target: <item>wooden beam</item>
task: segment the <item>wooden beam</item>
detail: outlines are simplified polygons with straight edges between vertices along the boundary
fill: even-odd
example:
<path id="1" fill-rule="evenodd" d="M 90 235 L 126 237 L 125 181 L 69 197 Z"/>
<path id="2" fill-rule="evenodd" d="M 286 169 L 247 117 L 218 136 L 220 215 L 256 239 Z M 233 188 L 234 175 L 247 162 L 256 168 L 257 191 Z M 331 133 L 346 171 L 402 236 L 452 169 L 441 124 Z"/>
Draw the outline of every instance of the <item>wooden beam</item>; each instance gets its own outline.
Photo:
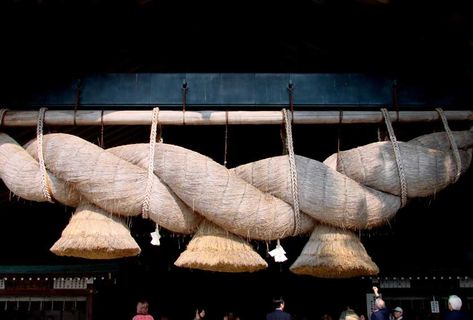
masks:
<path id="1" fill-rule="evenodd" d="M 283 116 L 281 111 L 191 111 L 161 110 L 158 117 L 160 125 L 223 125 L 227 123 L 233 125 L 246 125 L 279 124 L 283 123 Z M 109 126 L 114 125 L 151 125 L 152 110 L 115 110 L 80 110 L 75 112 L 71 110 L 48 110 L 45 115 L 45 125 L 59 125 L 98 126 L 102 124 Z M 342 115 L 340 111 L 294 111 L 294 124 L 357 124 L 380 123 L 384 121 L 380 111 L 343 111 Z M 8 127 L 24 127 L 37 125 L 38 111 L 26 111 L 8 110 L 4 115 L 2 125 Z M 389 114 L 393 122 L 427 122 L 440 121 L 439 114 L 435 111 L 390 111 Z M 473 111 L 467 110 L 451 110 L 443 112 L 449 121 L 473 121 Z"/>

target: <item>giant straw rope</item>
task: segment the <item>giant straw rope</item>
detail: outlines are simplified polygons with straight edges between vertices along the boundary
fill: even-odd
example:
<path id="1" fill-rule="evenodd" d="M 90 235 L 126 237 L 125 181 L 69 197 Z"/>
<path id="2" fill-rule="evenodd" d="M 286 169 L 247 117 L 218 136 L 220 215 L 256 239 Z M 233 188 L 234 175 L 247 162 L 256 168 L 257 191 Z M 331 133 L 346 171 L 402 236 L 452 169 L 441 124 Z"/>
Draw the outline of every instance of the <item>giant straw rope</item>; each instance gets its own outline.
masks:
<path id="1" fill-rule="evenodd" d="M 271 157 L 229 170 L 206 156 L 178 146 L 160 143 L 155 145 L 154 172 L 150 202 L 150 217 L 169 230 L 180 233 L 192 233 L 196 228 L 202 216 L 231 232 L 254 239 L 276 239 L 291 235 L 294 225 L 294 217 L 291 205 L 292 197 L 288 156 Z M 301 233 L 306 233 L 312 229 L 314 219 L 320 222 L 349 229 L 366 229 L 381 225 L 393 217 L 399 208 L 399 178 L 396 174 L 393 153 L 387 142 L 379 142 L 338 153 L 344 160 L 343 174 L 331 168 L 333 155 L 326 160 L 327 165 L 307 157 L 296 156 L 300 209 L 304 213 L 301 217 Z M 53 198 L 67 205 L 76 206 L 80 196 L 114 215 L 135 216 L 141 214 L 143 200 L 146 194 L 148 144 L 126 145 L 106 150 L 75 136 L 64 134 L 45 134 L 43 138 L 43 153 Z M 422 145 L 422 138 L 410 142 L 399 142 L 405 166 L 405 171 L 410 197 L 427 196 L 439 191 L 455 180 L 456 171 L 454 156 L 447 146 L 441 150 Z M 11 191 L 22 198 L 35 201 L 47 201 L 42 189 L 41 175 L 38 163 L 35 159 L 36 141 L 31 142 L 24 149 L 5 133 L 0 133 L 0 177 Z M 453 133 L 459 147 L 463 172 L 467 169 L 471 160 L 472 133 L 467 131 Z M 443 135 L 437 134 L 442 139 L 447 141 Z"/>
<path id="2" fill-rule="evenodd" d="M 467 170 L 471 161 L 473 142 L 473 133 L 469 131 L 451 132 L 445 122 L 446 132 L 424 135 L 407 142 L 377 142 L 349 150 L 339 151 L 322 162 L 295 154 L 267 158 L 230 169 L 201 154 L 178 146 L 161 143 L 125 145 L 105 150 L 96 145 L 75 136 L 64 134 L 42 134 L 38 128 L 38 138 L 23 147 L 5 133 L 0 133 L 0 178 L 13 193 L 25 199 L 35 201 L 50 201 L 49 196 L 56 201 L 74 207 L 87 202 L 110 214 L 118 216 L 137 216 L 143 213 L 161 226 L 173 232 L 187 234 L 194 233 L 204 218 L 227 231 L 248 239 L 272 240 L 311 232 L 316 225 L 324 224 L 347 230 L 369 229 L 384 224 L 394 216 L 404 202 L 400 197 L 404 193 L 406 198 L 429 196 L 445 188 Z M 300 215 L 294 212 L 294 207 L 300 209 Z"/>

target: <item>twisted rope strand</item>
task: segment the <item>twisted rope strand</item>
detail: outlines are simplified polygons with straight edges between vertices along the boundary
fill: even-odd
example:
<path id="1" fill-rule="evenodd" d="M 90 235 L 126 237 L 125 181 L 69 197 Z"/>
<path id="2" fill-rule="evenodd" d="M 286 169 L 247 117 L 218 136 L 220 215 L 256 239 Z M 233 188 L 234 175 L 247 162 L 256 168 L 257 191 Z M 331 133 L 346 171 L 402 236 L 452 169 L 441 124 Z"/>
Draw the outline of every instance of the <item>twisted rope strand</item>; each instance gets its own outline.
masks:
<path id="1" fill-rule="evenodd" d="M 147 182 L 145 192 L 145 196 L 142 207 L 142 218 L 149 219 L 150 204 L 151 190 L 153 181 L 152 179 L 154 175 L 154 159 L 156 139 L 157 131 L 157 127 L 159 115 L 159 107 L 155 107 L 152 112 L 152 123 L 151 127 L 149 148 L 148 167 Z"/>
<path id="2" fill-rule="evenodd" d="M 224 139 L 225 139 L 224 144 L 224 159 L 223 163 L 224 167 L 227 167 L 227 161 L 228 143 L 228 112 L 227 110 L 225 114 L 226 116 L 225 134 Z"/>
<path id="3" fill-rule="evenodd" d="M 340 110 L 339 115 L 339 123 L 337 137 L 337 151 L 336 166 L 336 170 L 341 173 L 345 175 L 343 161 L 341 153 L 341 134 L 342 130 L 343 114 L 343 110 Z"/>
<path id="4" fill-rule="evenodd" d="M 53 202 L 52 200 L 49 183 L 45 166 L 43 151 L 43 128 L 45 113 L 47 108 L 42 107 L 39 111 L 37 123 L 37 155 L 39 162 L 39 166 L 41 174 L 41 186 L 44 197 L 46 198 L 48 202 Z"/>
<path id="5" fill-rule="evenodd" d="M 460 156 L 458 148 L 456 142 L 450 129 L 446 117 L 442 108 L 435 108 L 438 113 L 440 117 L 450 143 L 454 157 L 456 162 L 457 170 L 456 175 L 453 182 L 457 182 L 461 174 L 461 169 L 462 165 Z"/>
<path id="6" fill-rule="evenodd" d="M 297 172 L 294 152 L 291 122 L 288 118 L 288 114 L 286 109 L 282 109 L 285 126 L 285 129 L 287 137 L 286 144 L 287 142 L 287 149 L 289 153 L 290 173 L 290 178 L 292 195 L 293 199 L 294 219 L 294 226 L 293 235 L 299 234 L 301 226 L 301 221 L 299 205 L 298 183 L 297 180 Z"/>
<path id="7" fill-rule="evenodd" d="M 399 145 L 394 132 L 389 114 L 386 108 L 381 108 L 382 115 L 383 115 L 388 132 L 390 139 L 393 148 L 399 176 L 400 180 L 401 196 L 401 208 L 405 206 L 407 202 L 407 185 L 403 166 L 402 159 L 399 147 Z"/>

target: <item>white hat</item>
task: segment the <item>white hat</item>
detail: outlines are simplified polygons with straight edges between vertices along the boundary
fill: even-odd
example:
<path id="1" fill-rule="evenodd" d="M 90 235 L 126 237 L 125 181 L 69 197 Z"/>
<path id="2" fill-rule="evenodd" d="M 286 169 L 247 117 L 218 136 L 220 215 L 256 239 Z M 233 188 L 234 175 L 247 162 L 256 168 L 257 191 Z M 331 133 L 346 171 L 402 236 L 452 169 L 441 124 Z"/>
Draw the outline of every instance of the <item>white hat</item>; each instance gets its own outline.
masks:
<path id="1" fill-rule="evenodd" d="M 397 307 L 392 310 L 395 312 L 399 312 L 403 313 L 403 309 L 401 307 Z"/>

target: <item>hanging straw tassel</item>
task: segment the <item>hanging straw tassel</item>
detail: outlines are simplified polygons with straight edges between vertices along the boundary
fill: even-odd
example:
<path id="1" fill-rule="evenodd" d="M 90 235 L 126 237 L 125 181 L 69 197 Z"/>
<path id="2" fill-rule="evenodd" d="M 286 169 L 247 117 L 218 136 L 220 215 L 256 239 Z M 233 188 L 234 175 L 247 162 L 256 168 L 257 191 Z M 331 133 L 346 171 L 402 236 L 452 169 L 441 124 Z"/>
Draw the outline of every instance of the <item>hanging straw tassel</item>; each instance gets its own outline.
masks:
<path id="1" fill-rule="evenodd" d="M 129 230 L 120 219 L 87 202 L 81 202 L 75 213 L 72 217 L 69 223 L 63 231 L 60 239 L 49 249 L 58 256 L 70 256 L 91 259 L 113 259 L 139 255 L 141 251 L 138 245 L 131 235 Z"/>
<path id="2" fill-rule="evenodd" d="M 296 274 L 316 276 L 322 278 L 347 278 L 361 276 L 375 275 L 379 273 L 379 269 L 369 256 L 361 242 L 353 232 L 337 228 L 324 225 L 319 225 L 315 227 L 309 240 L 303 249 L 301 254 L 289 269 Z"/>
<path id="3" fill-rule="evenodd" d="M 200 225 L 197 232 L 189 243 L 186 250 L 181 254 L 174 264 L 179 267 L 184 267 L 209 271 L 226 272 L 252 272 L 267 268 L 267 262 L 259 256 L 248 243 L 241 238 L 228 232 L 207 220 L 204 220 Z"/>

